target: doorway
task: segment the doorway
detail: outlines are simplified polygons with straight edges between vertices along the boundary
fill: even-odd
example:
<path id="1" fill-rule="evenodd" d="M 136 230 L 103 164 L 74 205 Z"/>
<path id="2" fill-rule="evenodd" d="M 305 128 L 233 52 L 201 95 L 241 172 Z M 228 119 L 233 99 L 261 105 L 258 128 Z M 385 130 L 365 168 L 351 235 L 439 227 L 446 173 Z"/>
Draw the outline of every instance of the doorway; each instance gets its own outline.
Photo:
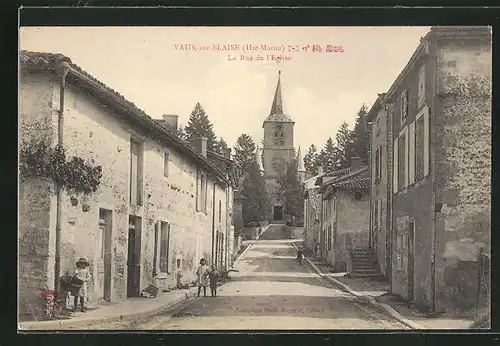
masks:
<path id="1" fill-rule="evenodd" d="M 415 224 L 413 220 L 408 222 L 408 246 L 407 250 L 408 262 L 408 287 L 407 285 L 408 290 L 407 294 L 409 303 L 414 301 L 414 232 Z"/>
<path id="2" fill-rule="evenodd" d="M 274 214 L 273 217 L 275 221 L 282 221 L 283 219 L 283 206 L 274 206 L 273 213 Z"/>
<path id="3" fill-rule="evenodd" d="M 140 293 L 140 264 L 141 242 L 141 232 L 142 218 L 130 215 L 129 218 L 128 243 L 127 268 L 127 297 L 139 297 Z"/>
<path id="4" fill-rule="evenodd" d="M 95 263 L 97 264 L 96 273 L 96 287 L 97 299 L 100 300 L 111 301 L 111 260 L 112 252 L 111 248 L 112 238 L 112 211 L 107 209 L 99 208 L 99 223 L 97 239 L 97 250 Z"/>

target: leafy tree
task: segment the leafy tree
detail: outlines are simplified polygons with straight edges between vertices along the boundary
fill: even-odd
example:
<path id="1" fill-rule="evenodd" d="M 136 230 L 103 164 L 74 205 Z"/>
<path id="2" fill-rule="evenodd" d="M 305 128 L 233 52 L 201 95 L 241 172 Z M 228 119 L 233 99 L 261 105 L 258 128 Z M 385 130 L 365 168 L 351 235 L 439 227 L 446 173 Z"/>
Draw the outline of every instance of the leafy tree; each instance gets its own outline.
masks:
<path id="1" fill-rule="evenodd" d="M 304 200 L 304 192 L 303 185 L 300 183 L 297 172 L 297 162 L 295 158 L 289 164 L 285 174 L 278 178 L 278 183 L 279 185 L 278 192 L 284 203 L 284 212 L 294 217 L 299 220 L 302 220 L 303 216 Z"/>
<path id="2" fill-rule="evenodd" d="M 322 162 L 324 169 L 324 173 L 328 173 L 332 172 L 338 168 L 338 164 L 339 156 L 338 149 L 335 145 L 332 138 L 330 137 L 327 141 L 323 150 Z"/>
<path id="3" fill-rule="evenodd" d="M 318 164 L 317 157 L 318 155 L 316 146 L 312 143 L 311 145 L 308 149 L 307 153 L 305 154 L 303 159 L 304 163 L 304 166 L 307 172 L 312 175 L 317 175 L 318 173 Z"/>
<path id="4" fill-rule="evenodd" d="M 338 167 L 340 169 L 349 167 L 350 163 L 350 160 L 352 152 L 352 146 L 351 144 L 352 140 L 351 133 L 348 123 L 344 121 L 341 125 L 336 135 L 336 139 L 338 151 Z"/>
<path id="5" fill-rule="evenodd" d="M 266 188 L 266 184 L 264 178 L 261 174 L 255 158 L 253 161 L 248 162 L 247 170 L 243 182 L 243 187 L 241 193 L 244 198 L 243 200 L 242 207 L 243 222 L 246 226 L 250 223 L 265 220 L 269 210 L 270 204 Z"/>
<path id="6" fill-rule="evenodd" d="M 219 141 L 215 144 L 217 144 L 216 146 L 217 152 L 221 155 L 225 155 L 226 152 L 228 148 L 228 146 L 224 139 L 221 137 Z"/>
<path id="7" fill-rule="evenodd" d="M 177 129 L 177 134 L 179 138 L 185 141 L 188 141 L 188 136 L 186 132 L 184 127 L 183 126 L 179 126 L 178 131 Z"/>
<path id="8" fill-rule="evenodd" d="M 251 163 L 255 162 L 255 155 L 256 147 L 254 142 L 252 138 L 247 134 L 242 134 L 237 140 L 236 145 L 234 149 L 234 154 L 233 158 L 238 166 L 238 172 L 240 177 L 242 177 L 246 174 Z"/>
<path id="9" fill-rule="evenodd" d="M 189 119 L 188 124 L 184 129 L 187 139 L 192 145 L 196 146 L 198 142 L 200 137 L 207 137 L 207 150 L 216 151 L 217 141 L 215 133 L 213 129 L 213 124 L 209 121 L 208 117 L 200 103 L 197 103 L 194 108 L 190 115 Z"/>
<path id="10" fill-rule="evenodd" d="M 351 134 L 351 142 L 349 145 L 349 151 L 352 152 L 352 155 L 362 158 L 365 163 L 368 163 L 368 153 L 369 149 L 370 135 L 366 123 L 365 117 L 367 113 L 367 107 L 363 104 L 358 112 L 355 125 L 353 130 Z"/>

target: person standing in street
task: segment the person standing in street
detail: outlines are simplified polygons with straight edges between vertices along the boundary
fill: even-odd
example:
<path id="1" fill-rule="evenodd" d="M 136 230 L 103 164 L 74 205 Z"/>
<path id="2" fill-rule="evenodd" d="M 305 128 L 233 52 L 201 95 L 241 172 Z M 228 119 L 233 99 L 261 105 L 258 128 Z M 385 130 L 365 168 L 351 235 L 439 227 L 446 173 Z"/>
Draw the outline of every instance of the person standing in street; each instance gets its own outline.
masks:
<path id="1" fill-rule="evenodd" d="M 214 297 L 217 295 L 217 285 L 220 274 L 215 265 L 212 265 L 209 275 L 210 282 L 211 296 Z"/>
<path id="2" fill-rule="evenodd" d="M 302 265 L 303 256 L 303 252 L 302 249 L 298 249 L 297 252 L 297 263 L 300 265 Z"/>
<path id="3" fill-rule="evenodd" d="M 196 274 L 198 278 L 198 298 L 200 295 L 202 287 L 203 289 L 205 298 L 206 296 L 206 288 L 208 285 L 208 275 L 209 273 L 208 268 L 206 264 L 206 260 L 205 259 L 201 259 L 200 261 L 200 265 L 197 269 Z"/>
<path id="4" fill-rule="evenodd" d="M 85 309 L 85 301 L 87 298 L 87 283 L 89 279 L 89 273 L 88 268 L 89 264 L 85 257 L 81 257 L 76 263 L 75 277 L 84 282 L 83 283 L 78 293 L 74 298 L 74 311 L 77 311 L 78 299 L 80 300 L 81 310 L 82 312 L 86 312 Z"/>

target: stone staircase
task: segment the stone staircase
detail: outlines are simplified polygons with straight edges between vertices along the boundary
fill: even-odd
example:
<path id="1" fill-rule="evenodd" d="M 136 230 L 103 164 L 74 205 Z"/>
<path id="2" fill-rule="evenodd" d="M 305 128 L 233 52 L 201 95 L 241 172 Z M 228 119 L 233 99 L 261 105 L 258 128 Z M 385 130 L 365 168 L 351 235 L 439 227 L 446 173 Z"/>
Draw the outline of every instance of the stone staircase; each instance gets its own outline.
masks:
<path id="1" fill-rule="evenodd" d="M 373 249 L 367 248 L 355 248 L 351 250 L 351 254 L 352 268 L 350 273 L 350 277 L 357 278 L 366 278 L 381 279 L 382 275 L 378 266 L 376 254 Z"/>
<path id="2" fill-rule="evenodd" d="M 265 231 L 260 235 L 259 240 L 277 240 L 288 239 L 290 238 L 284 224 L 274 224 L 274 223 L 269 225 Z"/>

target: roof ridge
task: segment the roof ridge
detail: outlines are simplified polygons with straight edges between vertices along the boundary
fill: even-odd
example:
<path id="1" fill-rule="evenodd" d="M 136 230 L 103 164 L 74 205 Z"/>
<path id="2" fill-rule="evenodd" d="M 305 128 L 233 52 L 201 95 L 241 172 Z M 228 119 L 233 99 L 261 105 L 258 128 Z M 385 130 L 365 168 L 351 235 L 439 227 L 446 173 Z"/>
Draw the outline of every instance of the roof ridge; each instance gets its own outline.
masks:
<path id="1" fill-rule="evenodd" d="M 28 68 L 43 71 L 55 71 L 55 62 L 62 60 L 69 60 L 71 71 L 84 77 L 96 84 L 96 86 L 101 88 L 103 92 L 108 93 L 109 100 L 116 103 L 123 102 L 125 107 L 134 115 L 146 121 L 146 126 L 150 126 L 166 135 L 179 147 L 183 148 L 189 152 L 194 158 L 207 166 L 212 170 L 218 173 L 222 180 L 227 180 L 224 173 L 220 171 L 217 167 L 201 154 L 189 143 L 183 140 L 175 133 L 165 125 L 156 121 L 143 110 L 138 107 L 132 102 L 127 99 L 121 94 L 92 75 L 76 64 L 68 57 L 62 54 L 58 53 L 37 52 L 33 51 L 21 50 L 19 56 L 21 69 L 23 64 Z"/>

